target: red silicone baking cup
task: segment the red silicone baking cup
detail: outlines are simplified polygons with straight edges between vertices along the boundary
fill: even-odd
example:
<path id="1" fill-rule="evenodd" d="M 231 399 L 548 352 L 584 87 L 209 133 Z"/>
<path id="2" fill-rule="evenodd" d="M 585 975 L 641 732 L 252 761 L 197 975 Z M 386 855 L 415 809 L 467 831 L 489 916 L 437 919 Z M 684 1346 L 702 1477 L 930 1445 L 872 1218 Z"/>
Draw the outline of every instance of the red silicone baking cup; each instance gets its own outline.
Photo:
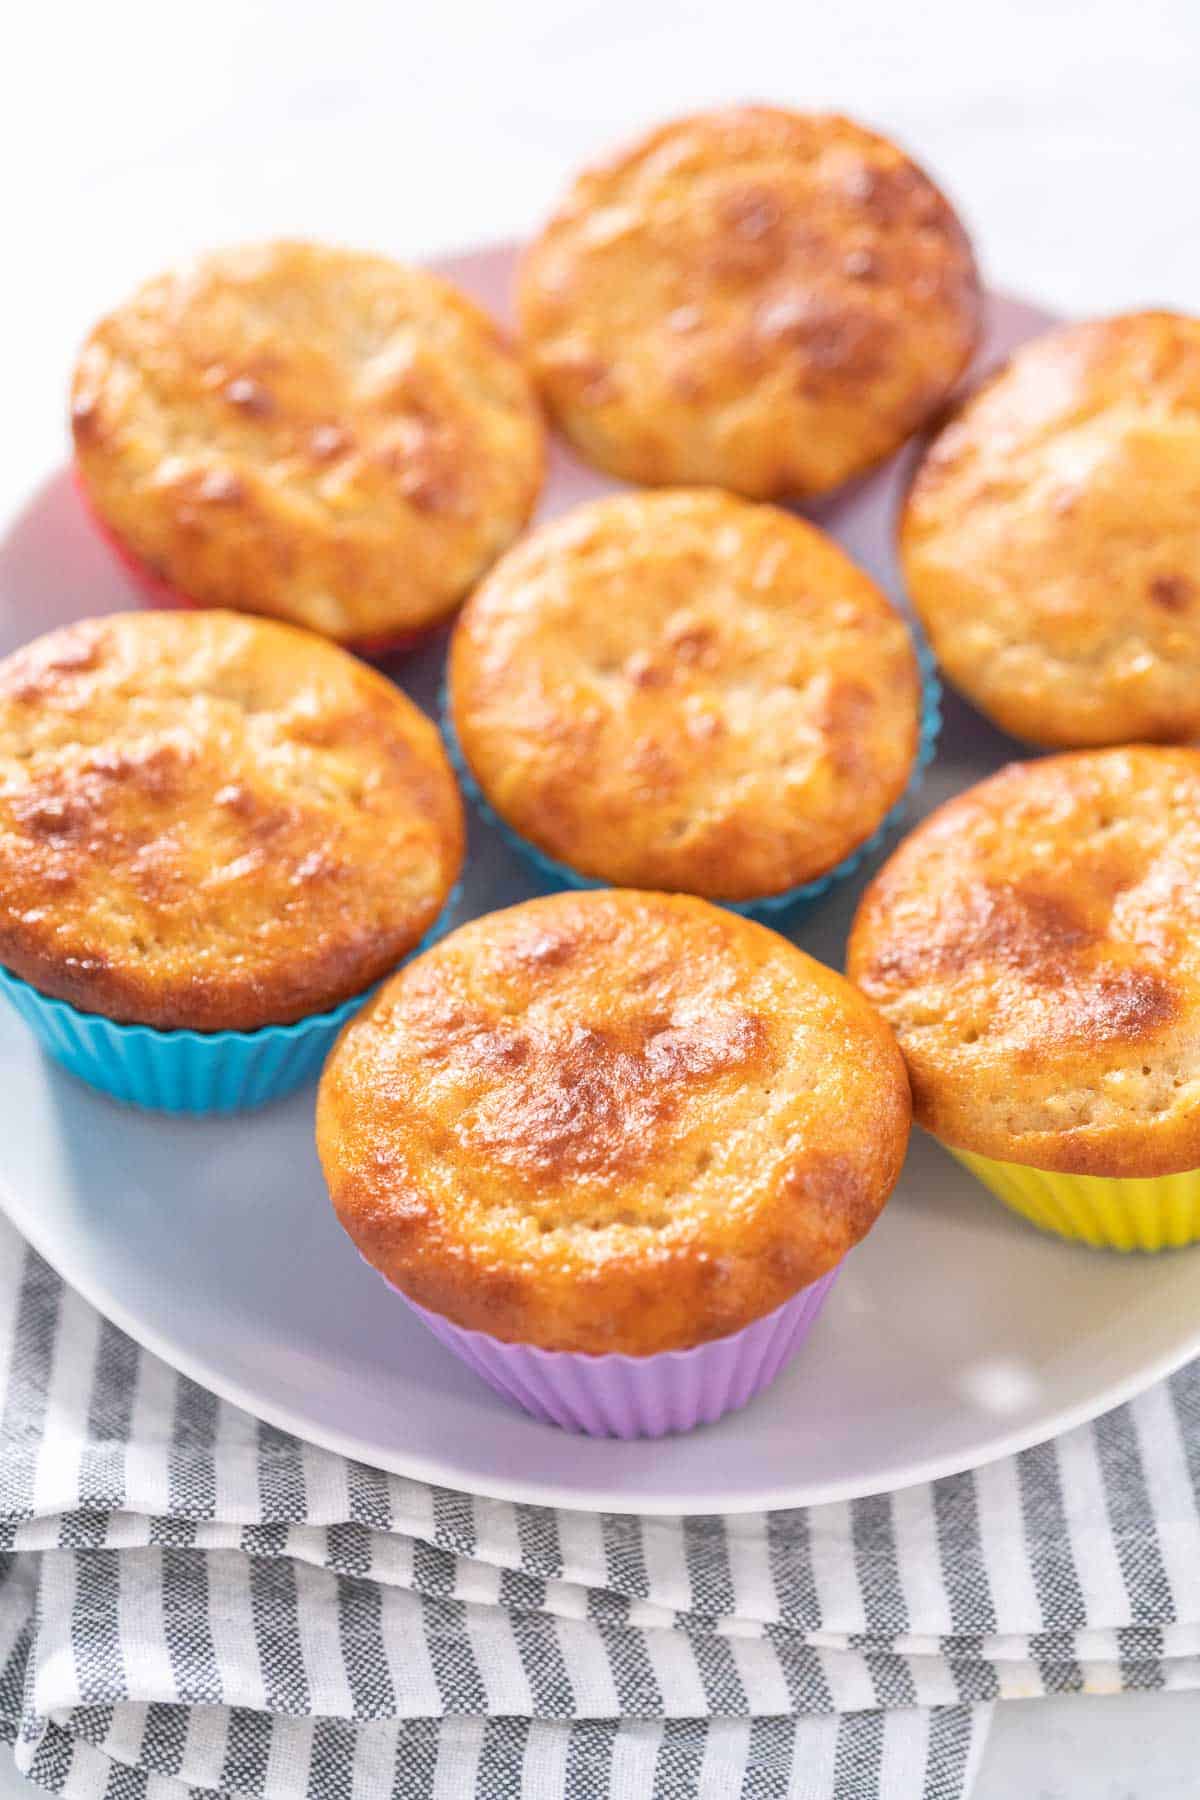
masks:
<path id="1" fill-rule="evenodd" d="M 77 465 L 73 469 L 75 486 L 90 522 L 111 553 L 134 582 L 145 602 L 155 608 L 186 609 L 192 610 L 203 609 L 204 603 L 193 598 L 167 581 L 127 547 L 109 524 L 99 515 Z M 341 646 L 366 659 L 378 660 L 411 650 L 429 640 L 439 630 L 439 622 L 412 631 L 368 637 L 347 642 Z"/>

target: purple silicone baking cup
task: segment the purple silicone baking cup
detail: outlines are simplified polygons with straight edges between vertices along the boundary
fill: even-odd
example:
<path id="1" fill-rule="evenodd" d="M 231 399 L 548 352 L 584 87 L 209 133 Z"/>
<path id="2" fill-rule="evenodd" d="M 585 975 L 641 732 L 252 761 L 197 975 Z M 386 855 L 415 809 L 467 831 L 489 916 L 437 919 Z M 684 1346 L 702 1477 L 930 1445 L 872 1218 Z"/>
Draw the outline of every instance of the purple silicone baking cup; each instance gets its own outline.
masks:
<path id="1" fill-rule="evenodd" d="M 488 1335 L 461 1327 L 423 1308 L 394 1288 L 443 1345 L 457 1354 L 493 1390 L 540 1421 L 592 1437 L 653 1438 L 694 1429 L 742 1407 L 772 1382 L 800 1347 L 819 1314 L 839 1269 L 835 1268 L 771 1312 L 734 1334 L 687 1349 L 638 1357 L 615 1353 L 594 1355 L 555 1351 L 500 1341 Z"/>

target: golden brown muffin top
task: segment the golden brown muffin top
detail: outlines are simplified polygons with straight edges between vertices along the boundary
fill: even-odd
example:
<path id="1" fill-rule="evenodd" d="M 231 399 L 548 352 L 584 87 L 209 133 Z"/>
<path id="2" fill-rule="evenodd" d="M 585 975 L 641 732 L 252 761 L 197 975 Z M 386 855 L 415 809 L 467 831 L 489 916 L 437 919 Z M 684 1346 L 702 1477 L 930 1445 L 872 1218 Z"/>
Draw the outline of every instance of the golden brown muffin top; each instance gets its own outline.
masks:
<path id="1" fill-rule="evenodd" d="M 1100 745 L 1139 739 L 1184 740 L 1200 734 L 1200 320 L 1163 312 L 1149 312 L 1057 329 L 1026 345 L 966 404 L 935 440 L 918 472 L 902 517 L 901 546 L 907 584 L 947 673 L 982 710 L 1017 738 L 1052 747 Z"/>
<path id="2" fill-rule="evenodd" d="M 702 489 L 606 497 L 546 526 L 511 550 L 469 602 L 456 627 L 449 663 L 453 718 L 465 758 L 497 813 L 545 853 L 598 880 L 744 900 L 786 891 L 829 870 L 870 835 L 906 787 L 919 734 L 920 678 L 907 626 L 879 589 L 822 532 L 785 512 Z"/>
<path id="3" fill-rule="evenodd" d="M 393 685 L 346 653 L 294 628 L 225 612 L 125 613 L 77 623 L 44 636 L 0 663 L 0 963 L 46 994 L 120 1021 L 206 1031 L 290 1022 L 362 992 L 415 945 L 440 911 L 462 864 L 463 824 L 460 798 L 434 726 Z"/>
<path id="4" fill-rule="evenodd" d="M 894 1027 L 908 1064 L 917 1119 L 934 1134 L 956 1148 L 1045 1169 L 1111 1176 L 1150 1176 L 1200 1168 L 1200 751 L 1135 747 L 1013 764 L 943 806 L 906 839 L 865 894 L 850 941 L 848 972 Z"/>
<path id="5" fill-rule="evenodd" d="M 871 1227 L 901 1171 L 911 1108 L 901 1060 L 889 1030 L 847 982 L 769 930 L 690 897 L 608 890 L 560 893 L 473 921 L 406 966 L 342 1035 L 322 1076 L 317 1113 L 318 1148 L 339 1218 L 363 1255 L 413 1300 L 467 1328 L 548 1349 L 643 1354 L 690 1346 L 740 1329 L 828 1271 Z"/>
<path id="6" fill-rule="evenodd" d="M 279 616 L 345 642 L 418 629 L 444 617 L 523 526 L 535 503 L 543 473 L 543 432 L 527 378 L 490 319 L 451 283 L 384 258 L 302 243 L 283 242 L 216 252 L 150 281 L 93 329 L 75 369 L 72 416 L 77 459 L 89 497 L 103 520 L 150 569 L 198 603 Z"/>
<path id="7" fill-rule="evenodd" d="M 694 115 L 662 126 L 580 176 L 522 262 L 518 294 L 523 345 L 529 367 L 558 423 L 587 459 L 618 476 L 645 483 L 713 484 L 760 498 L 806 496 L 827 490 L 885 457 L 935 412 L 965 369 L 979 336 L 980 290 L 970 245 L 949 203 L 896 145 L 845 118 L 748 106 Z"/>

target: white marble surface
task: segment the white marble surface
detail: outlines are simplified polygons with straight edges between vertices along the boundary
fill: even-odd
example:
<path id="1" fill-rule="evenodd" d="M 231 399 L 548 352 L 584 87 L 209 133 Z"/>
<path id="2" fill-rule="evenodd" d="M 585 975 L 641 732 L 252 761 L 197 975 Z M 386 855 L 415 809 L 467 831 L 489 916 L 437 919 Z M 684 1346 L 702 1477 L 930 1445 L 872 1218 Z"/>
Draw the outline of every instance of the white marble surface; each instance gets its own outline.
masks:
<path id="1" fill-rule="evenodd" d="M 1200 1763 L 1196 1751 L 1196 1694 L 1155 1694 L 1074 1697 L 1009 1703 L 998 1709 L 972 1800 L 1195 1800 L 1200 1793 Z"/>
<path id="2" fill-rule="evenodd" d="M 656 116 L 717 99 L 765 98 L 850 111 L 899 135 L 947 185 L 974 228 L 990 279 L 1071 313 L 1159 302 L 1200 309 L 1200 253 L 1195 178 L 1200 142 L 1200 10 L 1193 1 L 1017 0 L 989 9 L 946 0 L 894 8 L 879 0 L 784 5 L 781 0 L 448 0 L 419 8 L 390 0 L 207 0 L 201 9 L 116 0 L 101 7 L 52 0 L 8 20 L 0 77 L 0 164 L 5 170 L 5 427 L 0 437 L 0 510 L 8 510 L 62 455 L 63 389 L 75 346 L 93 314 L 153 267 L 192 247 L 259 234 L 302 231 L 414 255 L 523 231 L 540 216 L 575 162 Z M 1200 1794 L 1191 1695 L 1014 1703 L 999 1714 L 975 1800 L 1180 1800 Z M 29 1791 L 0 1763 L 0 1800 Z"/>

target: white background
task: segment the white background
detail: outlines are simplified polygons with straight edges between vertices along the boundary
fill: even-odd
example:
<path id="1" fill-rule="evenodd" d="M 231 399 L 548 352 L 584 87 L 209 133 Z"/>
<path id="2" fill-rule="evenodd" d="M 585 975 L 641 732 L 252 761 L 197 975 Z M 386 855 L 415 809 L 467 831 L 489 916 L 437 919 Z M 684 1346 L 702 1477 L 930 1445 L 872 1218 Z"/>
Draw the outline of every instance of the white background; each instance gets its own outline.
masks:
<path id="1" fill-rule="evenodd" d="M 551 203 L 575 164 L 661 115 L 722 99 L 764 99 L 848 111 L 897 135 L 942 180 L 972 226 L 989 280 L 1076 315 L 1156 302 L 1200 310 L 1200 4 L 1195 0 L 1030 0 L 987 6 L 967 0 L 700 0 L 427 0 L 423 6 L 308 0 L 40 4 L 9 15 L 0 60 L 0 170 L 4 429 L 0 433 L 0 509 L 11 509 L 63 456 L 64 389 L 75 348 L 92 317 L 142 276 L 192 248 L 264 234 L 304 233 L 413 256 L 526 232 Z M 1003 1710 L 974 1800 L 1180 1800 L 1200 1796 L 1194 1720 L 1200 1696 L 1154 1696 L 1030 1703 Z M 0 1765 L 0 1800 L 29 1792 Z"/>

